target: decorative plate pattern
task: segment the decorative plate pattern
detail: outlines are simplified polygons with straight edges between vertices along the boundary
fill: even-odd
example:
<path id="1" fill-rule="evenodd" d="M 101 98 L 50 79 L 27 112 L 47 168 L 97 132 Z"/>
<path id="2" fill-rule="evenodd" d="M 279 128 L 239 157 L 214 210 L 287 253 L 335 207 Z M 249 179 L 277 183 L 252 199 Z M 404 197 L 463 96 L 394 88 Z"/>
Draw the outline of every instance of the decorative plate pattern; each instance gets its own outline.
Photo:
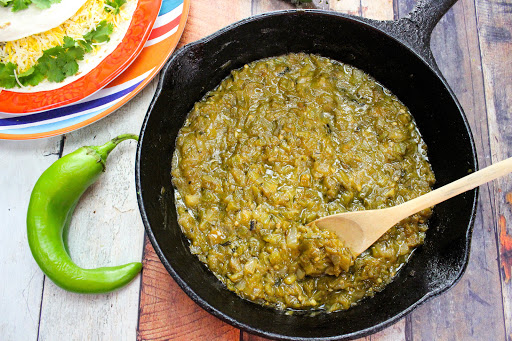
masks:
<path id="1" fill-rule="evenodd" d="M 189 0 L 162 0 L 160 11 L 148 39 L 139 55 L 129 67 L 106 87 L 98 91 L 91 96 L 77 102 L 56 108 L 35 113 L 22 115 L 0 112 L 0 139 L 31 139 L 47 137 L 58 135 L 78 129 L 98 120 L 114 111 L 131 99 L 146 86 L 160 70 L 177 45 L 183 31 L 188 16 Z"/>

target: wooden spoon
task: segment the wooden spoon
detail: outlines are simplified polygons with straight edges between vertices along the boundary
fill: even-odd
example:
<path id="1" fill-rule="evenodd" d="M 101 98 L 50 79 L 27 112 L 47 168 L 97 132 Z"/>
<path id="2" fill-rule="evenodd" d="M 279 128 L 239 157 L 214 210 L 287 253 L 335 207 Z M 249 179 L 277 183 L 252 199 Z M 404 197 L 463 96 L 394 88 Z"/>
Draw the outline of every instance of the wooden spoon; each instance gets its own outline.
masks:
<path id="1" fill-rule="evenodd" d="M 502 161 L 466 176 L 456 181 L 432 191 L 426 194 L 396 206 L 383 209 L 349 212 L 327 216 L 316 220 L 311 223 L 323 229 L 328 229 L 336 233 L 341 240 L 352 252 L 355 258 L 368 248 L 393 226 L 409 216 L 420 211 L 502 176 L 512 172 L 512 157 Z"/>

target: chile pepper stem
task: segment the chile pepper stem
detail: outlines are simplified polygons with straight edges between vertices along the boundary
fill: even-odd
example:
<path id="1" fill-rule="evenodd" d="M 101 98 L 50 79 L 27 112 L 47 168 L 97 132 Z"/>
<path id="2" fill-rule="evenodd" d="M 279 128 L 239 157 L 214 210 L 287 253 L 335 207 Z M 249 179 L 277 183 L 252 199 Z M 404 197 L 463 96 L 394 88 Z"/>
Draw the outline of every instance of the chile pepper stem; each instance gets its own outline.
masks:
<path id="1" fill-rule="evenodd" d="M 97 152 L 99 153 L 101 157 L 103 162 L 105 161 L 109 154 L 117 145 L 123 141 L 128 139 L 132 139 L 138 141 L 138 136 L 133 134 L 123 134 L 114 138 L 103 145 L 101 146 L 96 147 Z"/>

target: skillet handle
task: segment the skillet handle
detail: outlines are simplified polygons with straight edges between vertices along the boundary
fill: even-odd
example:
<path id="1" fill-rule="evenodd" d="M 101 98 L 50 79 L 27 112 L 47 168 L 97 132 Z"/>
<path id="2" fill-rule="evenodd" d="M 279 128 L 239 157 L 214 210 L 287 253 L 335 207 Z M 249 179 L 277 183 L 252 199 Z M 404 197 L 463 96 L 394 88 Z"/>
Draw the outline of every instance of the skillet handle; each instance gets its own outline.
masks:
<path id="1" fill-rule="evenodd" d="M 414 51 L 420 56 L 434 69 L 441 74 L 433 56 L 430 46 L 430 42 L 433 29 L 444 15 L 458 0 L 420 0 L 415 8 L 406 16 L 398 20 L 392 21 L 380 21 L 375 23 L 378 27 L 403 43 Z"/>

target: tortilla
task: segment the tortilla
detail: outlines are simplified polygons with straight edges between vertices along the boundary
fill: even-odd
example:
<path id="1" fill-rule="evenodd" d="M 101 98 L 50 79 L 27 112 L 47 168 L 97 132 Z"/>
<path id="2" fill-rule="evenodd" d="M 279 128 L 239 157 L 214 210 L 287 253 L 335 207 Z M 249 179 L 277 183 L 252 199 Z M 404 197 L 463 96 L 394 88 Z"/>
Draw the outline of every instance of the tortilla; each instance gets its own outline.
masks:
<path id="1" fill-rule="evenodd" d="M 39 9 L 33 4 L 26 9 L 15 12 L 11 11 L 11 7 L 0 7 L 0 42 L 16 40 L 49 30 L 60 25 L 74 15 L 87 0 L 61 0 L 61 2 L 57 3 L 46 9 Z"/>
<path id="2" fill-rule="evenodd" d="M 6 90 L 21 93 L 26 93 L 55 90 L 73 82 L 82 77 L 98 66 L 101 62 L 117 48 L 122 41 L 130 26 L 133 15 L 137 6 L 138 0 L 127 0 L 124 4 L 120 13 L 116 15 L 113 21 L 114 29 L 110 36 L 109 41 L 95 45 L 94 51 L 85 54 L 84 60 L 77 60 L 78 66 L 78 71 L 75 75 L 67 77 L 61 82 L 51 82 L 46 79 L 34 86 L 15 87 L 11 89 Z M 81 22 L 81 16 L 87 6 L 91 4 L 92 0 L 87 0 L 81 9 L 73 16 L 58 27 L 52 30 L 59 30 L 70 23 Z M 70 36 L 76 40 L 80 40 L 83 35 L 91 30 L 91 24 L 80 36 Z M 103 3 L 103 1 L 95 1 L 99 3 Z M 97 23 L 92 26 L 95 27 Z"/>

